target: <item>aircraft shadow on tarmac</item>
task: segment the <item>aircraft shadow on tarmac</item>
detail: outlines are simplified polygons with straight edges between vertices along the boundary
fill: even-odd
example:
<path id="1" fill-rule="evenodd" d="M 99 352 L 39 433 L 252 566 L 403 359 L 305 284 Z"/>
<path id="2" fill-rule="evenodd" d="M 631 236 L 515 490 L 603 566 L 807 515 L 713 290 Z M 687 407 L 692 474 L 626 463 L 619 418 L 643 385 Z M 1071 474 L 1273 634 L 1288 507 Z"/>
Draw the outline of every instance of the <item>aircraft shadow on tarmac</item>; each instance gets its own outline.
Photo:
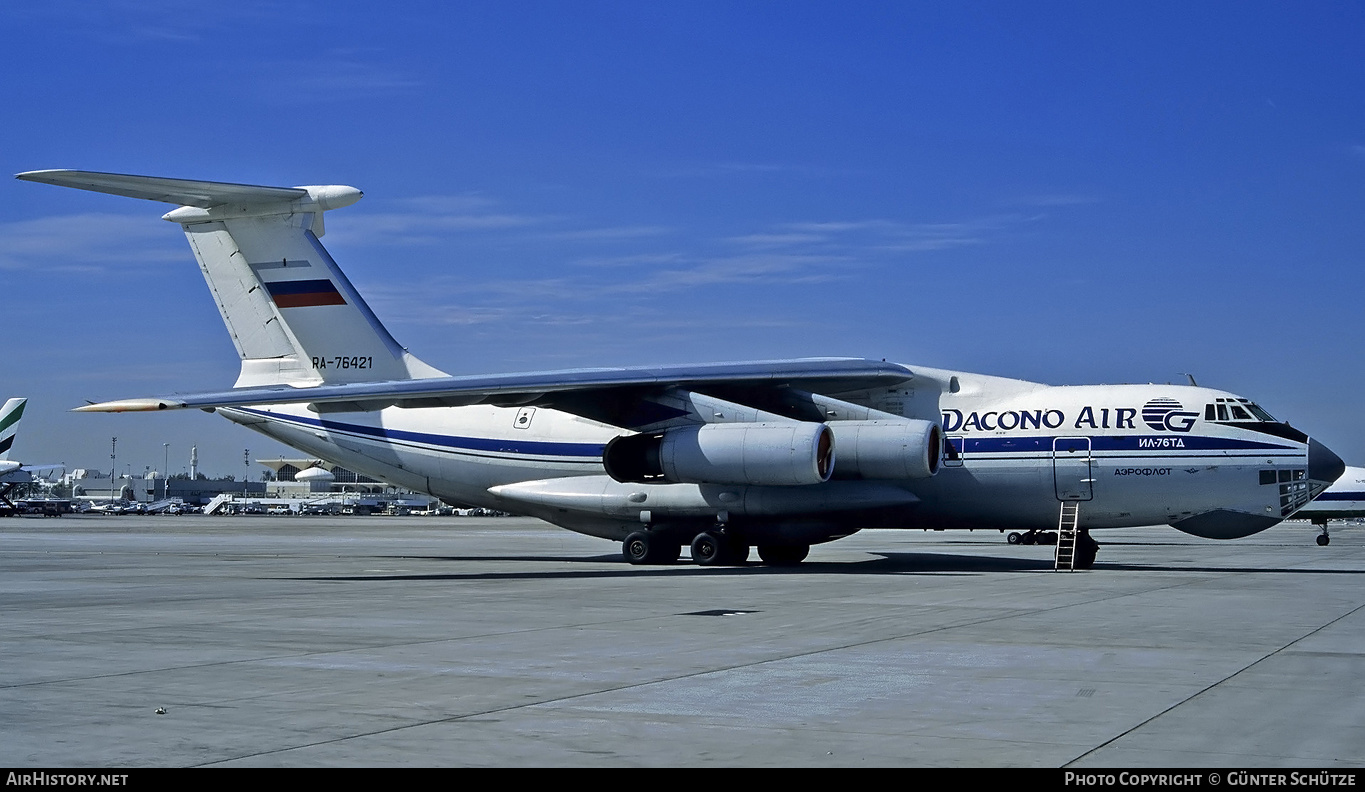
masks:
<path id="1" fill-rule="evenodd" d="M 410 556 L 394 557 L 413 560 L 460 563 L 499 561 L 593 564 L 620 564 L 617 569 L 562 569 L 538 571 L 451 573 L 391 575 L 308 576 L 289 579 L 321 581 L 476 580 L 487 579 L 539 579 L 560 578 L 571 579 L 675 576 L 681 574 L 734 575 L 777 574 L 861 575 L 874 574 L 886 575 L 1047 571 L 1053 568 L 1052 560 L 1009 557 L 974 556 L 933 553 L 877 553 L 875 558 L 853 562 L 833 562 L 807 561 L 797 566 L 779 567 L 752 562 L 739 566 L 700 567 L 683 560 L 673 564 L 654 566 L 634 566 L 626 564 L 617 554 L 573 557 L 567 556 Z"/>
<path id="2" fill-rule="evenodd" d="M 587 556 L 534 556 L 528 555 L 484 556 L 392 556 L 387 559 L 457 564 L 508 562 L 581 565 L 576 569 L 567 569 L 497 572 L 453 572 L 421 574 L 305 576 L 288 579 L 348 582 L 386 581 L 536 579 L 577 579 L 676 576 L 680 574 L 730 575 L 812 574 L 827 575 L 861 575 L 964 574 L 1053 571 L 1054 563 L 1051 557 L 991 556 L 945 553 L 906 553 L 884 552 L 866 560 L 849 562 L 822 562 L 814 559 L 792 567 L 768 566 L 756 561 L 738 566 L 700 567 L 685 559 L 672 564 L 654 566 L 626 564 L 616 553 Z M 1365 575 L 1365 570 L 1292 567 L 1249 567 L 1245 566 L 1131 563 L 1097 561 L 1092 572 L 1244 573 Z M 599 568 L 608 563 L 612 568 Z"/>

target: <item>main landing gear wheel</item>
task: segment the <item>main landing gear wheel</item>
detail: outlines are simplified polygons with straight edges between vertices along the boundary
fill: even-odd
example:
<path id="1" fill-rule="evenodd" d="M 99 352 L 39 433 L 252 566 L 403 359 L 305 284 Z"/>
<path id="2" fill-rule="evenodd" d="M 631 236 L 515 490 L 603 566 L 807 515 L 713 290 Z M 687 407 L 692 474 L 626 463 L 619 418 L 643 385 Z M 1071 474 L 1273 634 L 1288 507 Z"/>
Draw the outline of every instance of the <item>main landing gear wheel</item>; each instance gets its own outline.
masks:
<path id="1" fill-rule="evenodd" d="M 694 562 L 703 566 L 721 565 L 724 552 L 724 543 L 721 537 L 709 532 L 702 532 L 695 537 L 691 544 L 691 555 Z"/>
<path id="2" fill-rule="evenodd" d="M 1316 543 L 1320 546 L 1328 546 L 1330 542 L 1330 536 L 1324 533 L 1317 536 L 1316 539 Z"/>
<path id="3" fill-rule="evenodd" d="M 707 531 L 697 535 L 691 545 L 691 553 L 693 561 L 702 566 L 741 565 L 747 561 L 751 547 L 722 534 Z"/>
<path id="4" fill-rule="evenodd" d="M 1023 539 L 1023 535 L 1019 532 L 1010 532 L 1007 536 L 1007 543 L 1011 545 L 1018 545 L 1022 543 Z"/>
<path id="5" fill-rule="evenodd" d="M 809 545 L 759 545 L 758 550 L 759 557 L 769 566 L 794 566 L 800 564 L 807 556 L 809 552 Z"/>
<path id="6" fill-rule="evenodd" d="M 630 534 L 624 541 L 622 550 L 624 559 L 632 564 L 659 564 L 670 563 L 678 559 L 681 548 L 676 542 L 670 541 L 646 531 L 637 531 Z"/>
<path id="7" fill-rule="evenodd" d="M 1088 530 L 1081 529 L 1077 537 L 1073 568 L 1082 570 L 1091 569 L 1096 558 L 1097 552 L 1100 546 L 1090 535 Z"/>

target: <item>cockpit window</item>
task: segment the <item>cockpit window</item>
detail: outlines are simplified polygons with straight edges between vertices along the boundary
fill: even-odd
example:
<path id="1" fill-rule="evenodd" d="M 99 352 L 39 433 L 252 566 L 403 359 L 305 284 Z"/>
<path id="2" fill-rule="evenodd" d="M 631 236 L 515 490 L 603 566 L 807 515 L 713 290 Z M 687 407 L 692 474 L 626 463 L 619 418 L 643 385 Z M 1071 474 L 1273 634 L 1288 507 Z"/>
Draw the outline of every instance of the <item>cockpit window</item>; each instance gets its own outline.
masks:
<path id="1" fill-rule="evenodd" d="M 1219 421 L 1277 422 L 1267 411 L 1247 399 L 1237 398 L 1217 398 L 1214 403 L 1205 406 L 1205 419 Z"/>

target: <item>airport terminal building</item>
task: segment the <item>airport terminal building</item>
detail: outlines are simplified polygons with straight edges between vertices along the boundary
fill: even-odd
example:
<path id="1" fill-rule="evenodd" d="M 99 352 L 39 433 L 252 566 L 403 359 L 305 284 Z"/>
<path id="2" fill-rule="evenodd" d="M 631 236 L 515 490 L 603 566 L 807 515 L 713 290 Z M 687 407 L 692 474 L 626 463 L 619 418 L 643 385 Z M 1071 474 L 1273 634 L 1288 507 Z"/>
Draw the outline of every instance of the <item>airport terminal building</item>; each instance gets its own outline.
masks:
<path id="1" fill-rule="evenodd" d="M 218 496 L 228 494 L 251 498 L 270 497 L 274 498 L 307 497 L 333 493 L 374 495 L 394 491 L 389 485 L 333 464 L 317 460 L 280 458 L 255 460 L 271 472 L 267 480 L 245 481 L 235 479 L 180 476 L 165 478 L 157 471 L 149 471 L 143 477 L 121 476 L 112 480 L 101 471 L 92 469 L 77 469 L 62 478 L 62 483 L 71 487 L 71 498 L 91 501 L 119 499 L 146 504 L 168 499 L 178 499 L 189 505 L 203 506 Z"/>

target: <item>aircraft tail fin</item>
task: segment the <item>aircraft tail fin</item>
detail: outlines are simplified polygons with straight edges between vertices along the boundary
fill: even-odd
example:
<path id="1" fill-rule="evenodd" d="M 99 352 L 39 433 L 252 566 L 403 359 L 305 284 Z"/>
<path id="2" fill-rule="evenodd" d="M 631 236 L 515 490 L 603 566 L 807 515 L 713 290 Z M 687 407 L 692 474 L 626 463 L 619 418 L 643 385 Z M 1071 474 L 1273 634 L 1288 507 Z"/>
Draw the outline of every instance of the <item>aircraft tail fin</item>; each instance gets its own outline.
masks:
<path id="1" fill-rule="evenodd" d="M 319 241 L 324 232 L 323 212 L 353 204 L 364 195 L 356 188 L 334 185 L 284 188 L 77 171 L 61 170 L 18 174 L 20 179 L 180 205 L 162 218 L 181 225 L 242 361 L 236 387 L 288 384 L 295 386 L 417 379 L 446 376 L 409 353 L 394 340 Z"/>
<path id="2" fill-rule="evenodd" d="M 22 417 L 26 402 L 26 398 L 9 398 L 0 410 L 0 460 L 8 460 L 10 451 L 13 444 L 19 423 Z"/>

